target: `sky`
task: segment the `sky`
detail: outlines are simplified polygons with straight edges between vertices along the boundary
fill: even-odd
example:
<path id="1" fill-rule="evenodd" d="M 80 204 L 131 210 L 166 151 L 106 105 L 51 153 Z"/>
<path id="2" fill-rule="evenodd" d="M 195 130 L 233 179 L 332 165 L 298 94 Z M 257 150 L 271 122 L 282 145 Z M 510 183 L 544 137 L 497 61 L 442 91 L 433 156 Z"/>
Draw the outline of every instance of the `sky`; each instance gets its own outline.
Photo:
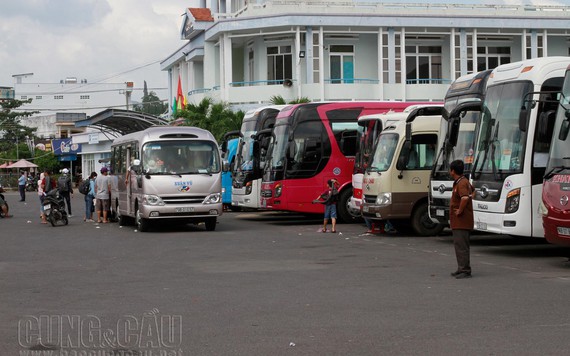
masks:
<path id="1" fill-rule="evenodd" d="M 142 88 L 145 79 L 150 90 L 155 89 L 160 98 L 166 98 L 167 91 L 158 89 L 167 87 L 167 73 L 160 70 L 160 62 L 186 43 L 179 38 L 182 16 L 186 8 L 198 6 L 199 0 L 3 0 L 0 9 L 0 86 L 12 86 L 14 82 L 12 75 L 26 73 L 34 73 L 33 77 L 25 82 L 46 83 L 56 83 L 69 76 L 94 82 L 121 83 L 132 80 L 137 88 Z M 435 0 L 434 3 L 489 3 L 518 4 L 570 5 L 570 0 Z M 421 0 L 390 0 L 386 3 L 421 3 Z M 133 100 L 140 99 L 133 93 Z M 371 2 L 375 0 L 355 0 Z"/>

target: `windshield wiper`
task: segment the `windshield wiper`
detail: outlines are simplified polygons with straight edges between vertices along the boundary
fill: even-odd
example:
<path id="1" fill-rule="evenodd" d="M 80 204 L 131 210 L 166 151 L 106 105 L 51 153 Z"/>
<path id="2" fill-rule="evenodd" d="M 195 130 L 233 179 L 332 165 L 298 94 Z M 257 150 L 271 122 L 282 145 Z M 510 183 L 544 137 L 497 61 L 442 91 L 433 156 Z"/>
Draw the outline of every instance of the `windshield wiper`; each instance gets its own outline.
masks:
<path id="1" fill-rule="evenodd" d="M 552 169 L 545 173 L 543 178 L 545 179 L 549 179 L 556 174 L 560 173 L 561 172 L 566 169 L 570 169 L 570 167 L 560 166 L 555 166 L 557 167 L 553 167 Z"/>

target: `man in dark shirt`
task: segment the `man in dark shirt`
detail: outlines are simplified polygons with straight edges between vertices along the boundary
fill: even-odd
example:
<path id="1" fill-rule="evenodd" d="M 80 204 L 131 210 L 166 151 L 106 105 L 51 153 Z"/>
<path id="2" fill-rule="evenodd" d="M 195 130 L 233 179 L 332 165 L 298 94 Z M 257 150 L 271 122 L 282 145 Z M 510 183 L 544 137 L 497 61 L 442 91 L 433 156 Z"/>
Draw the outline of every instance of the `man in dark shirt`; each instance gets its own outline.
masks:
<path id="1" fill-rule="evenodd" d="M 472 195 L 473 189 L 467 178 L 463 175 L 464 171 L 464 164 L 462 160 L 456 160 L 450 163 L 450 174 L 454 181 L 452 194 L 450 204 L 450 226 L 452 230 L 454 244 L 458 268 L 456 272 L 450 274 L 457 279 L 471 278 L 470 255 L 470 234 L 474 224 L 472 201 Z"/>

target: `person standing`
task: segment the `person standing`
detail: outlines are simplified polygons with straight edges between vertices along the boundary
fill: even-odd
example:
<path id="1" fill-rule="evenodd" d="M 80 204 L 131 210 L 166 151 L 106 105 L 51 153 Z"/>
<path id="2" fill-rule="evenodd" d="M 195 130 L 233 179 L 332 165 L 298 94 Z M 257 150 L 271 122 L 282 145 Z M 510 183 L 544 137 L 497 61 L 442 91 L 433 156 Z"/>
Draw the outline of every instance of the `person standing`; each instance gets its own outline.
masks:
<path id="1" fill-rule="evenodd" d="M 20 202 L 25 202 L 26 195 L 25 193 L 26 189 L 27 175 L 25 171 L 23 171 L 22 170 L 21 175 L 18 180 L 18 185 L 20 197 L 21 197 Z"/>
<path id="2" fill-rule="evenodd" d="M 44 193 L 42 185 L 42 183 L 46 175 L 42 172 L 40 175 L 39 179 L 37 182 L 38 190 L 37 190 L 40 203 L 40 217 L 42 220 L 42 224 L 47 224 L 47 222 L 44 213 L 43 200 L 44 202 Z"/>
<path id="3" fill-rule="evenodd" d="M 54 189 L 56 185 L 54 180 L 52 179 L 50 173 L 52 173 L 48 170 L 45 170 L 43 174 L 44 176 L 39 185 L 39 189 L 41 189 L 41 192 L 40 201 L 42 205 L 41 212 L 42 210 L 42 224 L 47 224 L 46 216 L 44 211 L 43 210 L 43 204 L 46 193 L 47 193 L 53 189 Z"/>
<path id="4" fill-rule="evenodd" d="M 61 195 L 64 199 L 67 205 L 68 213 L 68 217 L 72 217 L 71 207 L 71 203 L 70 199 L 73 195 L 73 191 L 71 183 L 71 179 L 69 175 L 69 171 L 66 167 L 62 171 L 62 175 L 58 179 L 58 187 Z"/>
<path id="5" fill-rule="evenodd" d="M 325 205 L 325 209 L 324 216 L 322 232 L 325 233 L 327 232 L 327 225 L 330 218 L 332 226 L 331 232 L 336 234 L 336 226 L 337 212 L 336 207 L 338 200 L 338 181 L 335 179 L 331 179 L 327 181 L 327 190 L 322 193 L 318 198 L 313 201 L 313 203 L 321 203 Z"/>
<path id="6" fill-rule="evenodd" d="M 88 178 L 89 182 L 89 191 L 85 196 L 85 204 L 86 211 L 84 221 L 89 222 L 94 222 L 92 218 L 93 216 L 93 201 L 95 197 L 95 179 L 97 178 L 97 174 L 96 172 L 92 172 Z"/>
<path id="7" fill-rule="evenodd" d="M 452 230 L 455 251 L 458 267 L 451 275 L 457 279 L 470 278 L 472 272 L 470 264 L 470 235 L 474 225 L 472 202 L 473 187 L 464 175 L 464 162 L 461 160 L 456 160 L 450 163 L 450 174 L 454 181 L 450 205 L 450 226 Z"/>
<path id="8" fill-rule="evenodd" d="M 96 178 L 95 185 L 95 189 L 96 207 L 98 223 L 108 223 L 107 217 L 110 204 L 110 200 L 111 182 L 108 176 L 108 171 L 107 167 L 103 167 L 100 172 L 102 173 Z M 101 220 L 101 215 L 103 216 L 103 220 Z"/>

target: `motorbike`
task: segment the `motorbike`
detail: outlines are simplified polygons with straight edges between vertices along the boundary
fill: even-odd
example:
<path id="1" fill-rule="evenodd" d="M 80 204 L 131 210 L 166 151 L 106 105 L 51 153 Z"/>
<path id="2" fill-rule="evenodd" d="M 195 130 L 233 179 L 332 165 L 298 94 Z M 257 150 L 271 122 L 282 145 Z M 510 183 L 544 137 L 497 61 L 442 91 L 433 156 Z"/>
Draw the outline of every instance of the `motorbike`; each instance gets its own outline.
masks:
<path id="1" fill-rule="evenodd" d="M 46 218 L 51 224 L 54 228 L 58 223 L 62 223 L 64 225 L 68 225 L 68 218 L 67 213 L 65 209 L 65 203 L 63 197 L 58 188 L 50 190 L 45 196 L 43 203 L 43 207 Z"/>
<path id="2" fill-rule="evenodd" d="M 1 201 L 2 199 L 7 207 L 9 205 L 5 199 L 4 195 L 2 193 L 6 192 L 5 191 L 0 183 L 0 195 Z M 4 218 L 4 212 L 0 207 L 0 218 Z"/>
<path id="3" fill-rule="evenodd" d="M 37 180 L 32 177 L 28 177 L 26 183 L 26 188 L 25 186 L 26 191 L 30 192 L 39 190 L 38 189 L 38 187 Z"/>

